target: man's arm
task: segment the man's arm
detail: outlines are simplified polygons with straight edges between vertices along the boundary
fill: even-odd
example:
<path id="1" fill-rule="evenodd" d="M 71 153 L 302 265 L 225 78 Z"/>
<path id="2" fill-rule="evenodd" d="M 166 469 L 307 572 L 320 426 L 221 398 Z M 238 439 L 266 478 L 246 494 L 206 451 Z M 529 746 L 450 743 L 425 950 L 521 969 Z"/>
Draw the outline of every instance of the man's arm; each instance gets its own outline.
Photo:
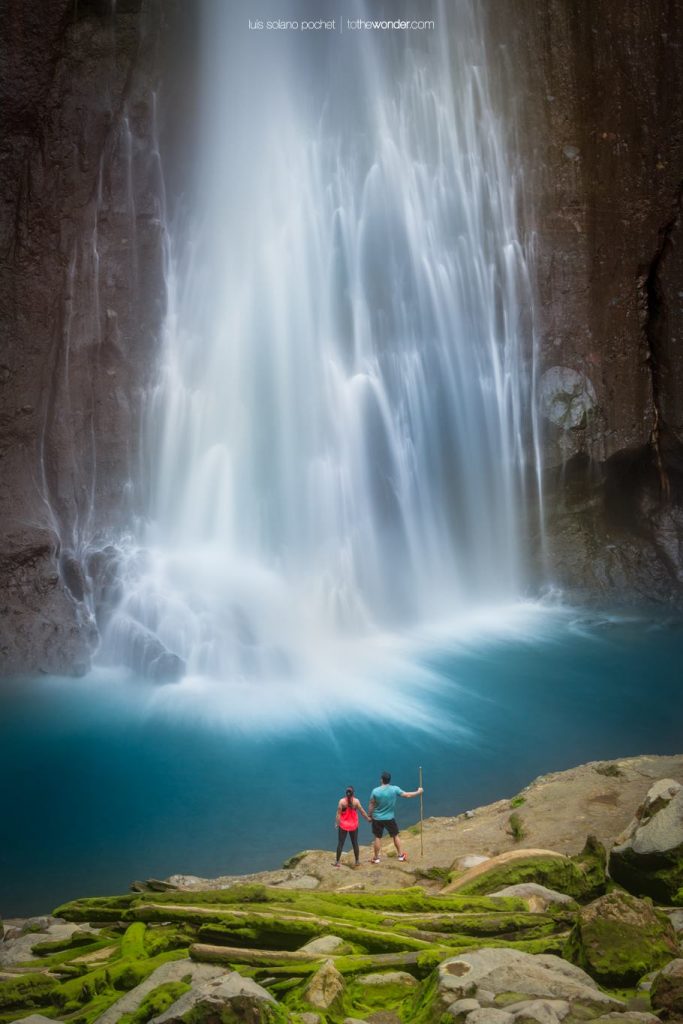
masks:
<path id="1" fill-rule="evenodd" d="M 421 795 L 424 791 L 422 787 L 419 787 L 416 791 L 410 792 L 403 791 L 399 795 L 404 798 L 413 798 Z"/>
<path id="2" fill-rule="evenodd" d="M 374 810 L 376 806 L 376 802 L 375 797 L 371 795 L 368 808 L 369 816 L 368 820 L 372 820 Z"/>

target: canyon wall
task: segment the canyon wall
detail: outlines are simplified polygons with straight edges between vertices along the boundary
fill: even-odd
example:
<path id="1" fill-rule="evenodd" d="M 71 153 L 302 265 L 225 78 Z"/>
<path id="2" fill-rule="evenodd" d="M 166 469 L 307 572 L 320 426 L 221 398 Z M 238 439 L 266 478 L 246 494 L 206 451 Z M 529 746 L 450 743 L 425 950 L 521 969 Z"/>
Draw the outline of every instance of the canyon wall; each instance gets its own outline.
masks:
<path id="1" fill-rule="evenodd" d="M 538 571 L 571 595 L 619 604 L 651 602 L 680 604 L 683 593 L 683 488 L 681 484 L 683 429 L 683 263 L 681 211 L 683 176 L 683 2 L 639 0 L 489 0 L 490 26 L 501 56 L 523 88 L 517 103 L 519 137 L 527 183 L 527 212 L 536 232 L 537 329 L 540 360 L 538 390 L 542 421 L 546 495 L 546 556 Z"/>
<path id="2" fill-rule="evenodd" d="M 171 52 L 169 40 L 177 5 L 159 0 L 119 0 L 115 5 L 101 0 L 45 0 L 38 4 L 4 0 L 0 62 L 0 106 L 3 112 L 0 164 L 0 630 L 0 671 L 81 672 L 87 670 L 98 638 L 93 591 L 98 563 L 91 552 L 104 547 L 135 514 L 138 448 L 144 395 L 149 385 L 165 307 L 164 265 L 166 244 L 157 98 Z"/>

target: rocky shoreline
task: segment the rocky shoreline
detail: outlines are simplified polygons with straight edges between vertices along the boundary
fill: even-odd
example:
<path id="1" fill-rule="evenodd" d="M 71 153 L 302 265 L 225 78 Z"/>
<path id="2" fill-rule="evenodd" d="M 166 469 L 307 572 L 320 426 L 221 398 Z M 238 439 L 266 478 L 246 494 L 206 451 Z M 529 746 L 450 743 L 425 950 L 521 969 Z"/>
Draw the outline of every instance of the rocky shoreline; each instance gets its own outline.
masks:
<path id="1" fill-rule="evenodd" d="M 133 883 L 129 895 L 76 899 L 56 909 L 51 917 L 6 921 L 0 949 L 0 1024 L 21 1020 L 34 1024 L 55 1020 L 87 1024 L 215 1024 L 355 1024 L 361 1020 L 377 1024 L 534 1024 L 683 1021 L 683 755 L 596 762 L 536 779 L 519 794 L 453 818 L 426 820 L 421 857 L 419 828 L 403 831 L 410 860 L 401 865 L 385 846 L 381 865 L 333 870 L 329 851 L 303 851 L 275 871 L 211 879 L 183 876 Z"/>

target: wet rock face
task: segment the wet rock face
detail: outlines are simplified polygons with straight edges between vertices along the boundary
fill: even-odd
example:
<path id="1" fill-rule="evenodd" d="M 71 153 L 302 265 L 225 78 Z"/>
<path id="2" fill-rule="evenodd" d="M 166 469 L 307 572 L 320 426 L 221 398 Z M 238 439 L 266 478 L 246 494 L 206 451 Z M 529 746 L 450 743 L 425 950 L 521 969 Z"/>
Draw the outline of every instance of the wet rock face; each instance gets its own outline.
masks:
<path id="1" fill-rule="evenodd" d="M 683 433 L 683 249 L 681 245 L 681 168 L 683 164 L 683 113 L 679 99 L 683 88 L 683 0 L 652 4 L 646 0 L 632 0 L 616 5 L 609 0 L 506 0 L 492 5 L 491 33 L 504 48 L 522 92 L 516 103 L 530 214 L 534 228 L 540 357 L 539 390 L 544 463 L 549 472 L 546 508 L 552 512 L 547 526 L 551 581 L 581 596 L 633 601 L 682 601 L 683 495 L 681 472 Z M 615 464 L 624 459 L 640 462 L 643 472 L 624 481 L 624 502 L 631 521 L 614 523 L 610 505 Z M 556 476 L 552 469 L 568 465 L 568 473 Z"/>
<path id="2" fill-rule="evenodd" d="M 38 5 L 11 3 L 0 51 L 0 101 L 3 111 L 3 136 L 0 156 L 0 518 L 6 528 L 0 546 L 0 672 L 85 672 L 97 639 L 91 581 L 86 566 L 87 551 L 96 550 L 128 520 L 139 497 L 132 487 L 145 393 L 150 381 L 165 303 L 163 194 L 158 141 L 164 125 L 156 109 L 166 42 L 176 5 L 144 0 L 110 3 L 49 0 Z"/>

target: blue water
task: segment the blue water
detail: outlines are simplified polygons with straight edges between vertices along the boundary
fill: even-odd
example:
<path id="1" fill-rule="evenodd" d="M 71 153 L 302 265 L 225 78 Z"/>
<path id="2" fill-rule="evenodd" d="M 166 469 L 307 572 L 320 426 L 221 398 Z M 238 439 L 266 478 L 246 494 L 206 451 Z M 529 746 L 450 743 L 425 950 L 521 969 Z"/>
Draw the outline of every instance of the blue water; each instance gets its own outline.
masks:
<path id="1" fill-rule="evenodd" d="M 609 620 L 586 622 L 565 614 L 544 619 L 534 628 L 458 641 L 423 656 L 414 714 L 396 689 L 397 706 L 385 679 L 365 708 L 357 690 L 331 698 L 329 719 L 324 715 L 325 699 L 318 692 L 310 723 L 303 703 L 289 716 L 289 699 L 269 716 L 269 694 L 263 694 L 264 731 L 240 719 L 237 703 L 209 706 L 205 693 L 184 700 L 181 692 L 166 688 L 162 702 L 146 687 L 103 675 L 76 681 L 45 679 L 0 689 L 0 861 L 0 917 L 40 913 L 73 896 L 124 891 L 132 879 L 186 872 L 206 876 L 276 867 L 291 853 L 306 847 L 333 848 L 335 802 L 350 782 L 364 800 L 384 767 L 404 789 L 417 786 L 417 765 L 425 770 L 425 815 L 447 815 L 515 793 L 537 775 L 590 760 L 682 751 L 683 691 L 680 682 L 683 628 L 673 625 Z M 405 803 L 400 809 L 404 826 L 415 820 L 416 805 Z M 420 717 L 419 707 L 431 716 L 431 724 Z"/>

